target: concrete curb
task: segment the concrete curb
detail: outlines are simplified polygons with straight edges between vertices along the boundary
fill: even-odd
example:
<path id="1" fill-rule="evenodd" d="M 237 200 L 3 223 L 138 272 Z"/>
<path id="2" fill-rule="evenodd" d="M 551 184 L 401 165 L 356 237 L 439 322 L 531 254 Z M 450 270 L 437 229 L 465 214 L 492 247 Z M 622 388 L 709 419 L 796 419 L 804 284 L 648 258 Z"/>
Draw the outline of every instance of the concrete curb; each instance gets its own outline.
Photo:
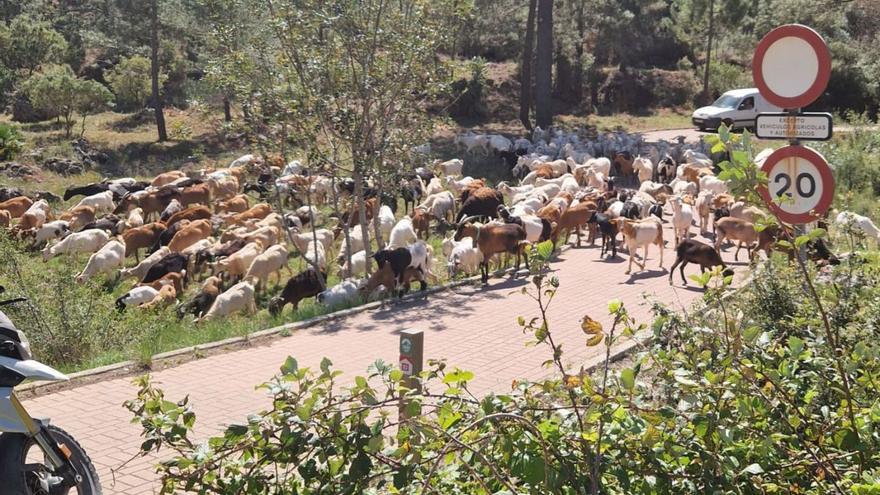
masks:
<path id="1" fill-rule="evenodd" d="M 38 396 L 43 392 L 48 393 L 72 389 L 84 384 L 102 380 L 104 376 L 112 378 L 150 371 L 157 362 L 164 362 L 169 368 L 200 358 L 199 353 L 203 351 L 236 346 L 275 338 L 283 332 L 308 328 L 324 323 L 382 307 L 386 304 L 386 300 L 379 300 L 335 312 L 250 333 L 245 335 L 169 351 L 151 356 L 149 366 L 130 360 L 68 374 L 69 382 L 35 382 L 22 385 L 16 388 L 17 392 Z M 481 280 L 479 276 L 474 276 L 426 289 L 424 292 L 409 293 L 394 304 L 399 304 L 419 299 Z M 571 246 L 566 244 L 558 248 L 557 255 L 568 250 Z M 494 274 L 506 275 L 512 272 L 513 268 L 508 268 Z M 179 362 L 169 362 L 179 358 Z"/>

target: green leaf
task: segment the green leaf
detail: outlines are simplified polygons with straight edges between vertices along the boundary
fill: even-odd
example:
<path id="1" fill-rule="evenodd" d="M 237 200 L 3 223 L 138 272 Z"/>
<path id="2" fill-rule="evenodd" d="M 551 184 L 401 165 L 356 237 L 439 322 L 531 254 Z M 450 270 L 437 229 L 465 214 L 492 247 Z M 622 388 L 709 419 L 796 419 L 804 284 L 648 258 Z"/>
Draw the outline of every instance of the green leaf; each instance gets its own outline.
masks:
<path id="1" fill-rule="evenodd" d="M 321 362 L 320 364 L 320 368 L 321 370 L 324 374 L 328 374 L 329 372 L 330 367 L 332 363 L 328 358 L 324 357 Z"/>
<path id="2" fill-rule="evenodd" d="M 723 124 L 719 126 L 718 130 L 718 134 L 721 141 L 725 143 L 730 141 L 730 131 L 728 127 Z"/>
<path id="3" fill-rule="evenodd" d="M 810 236 L 806 235 L 801 235 L 803 236 L 798 236 L 795 240 L 795 248 L 799 248 L 807 244 L 811 240 Z"/>
<path id="4" fill-rule="evenodd" d="M 711 151 L 713 154 L 720 153 L 724 152 L 726 149 L 726 145 L 722 142 L 720 142 L 712 146 Z"/>
<path id="5" fill-rule="evenodd" d="M 545 241 L 537 244 L 537 252 L 539 256 L 542 260 L 549 260 L 551 255 L 553 251 L 553 245 L 552 241 Z"/>
<path id="6" fill-rule="evenodd" d="M 355 379 L 355 383 L 358 388 L 363 388 L 367 387 L 368 382 L 367 381 L 364 377 L 360 376 L 356 376 Z"/>
<path id="7" fill-rule="evenodd" d="M 623 306 L 623 302 L 619 299 L 614 299 L 608 302 L 608 310 L 610 314 L 616 314 L 620 311 Z"/>
<path id="8" fill-rule="evenodd" d="M 284 363 L 280 369 L 283 375 L 290 375 L 296 373 L 298 369 L 298 364 L 296 360 L 292 356 L 288 356 Z"/>
<path id="9" fill-rule="evenodd" d="M 826 233 L 825 229 L 820 228 L 816 228 L 816 229 L 811 230 L 808 235 L 813 240 L 815 240 L 826 236 L 827 232 Z"/>
<path id="10" fill-rule="evenodd" d="M 788 340 L 788 346 L 793 356 L 799 356 L 803 350 L 804 346 L 804 341 L 798 337 L 794 336 L 790 336 Z"/>
<path id="11" fill-rule="evenodd" d="M 621 370 L 620 377 L 621 385 L 627 390 L 631 392 L 635 389 L 635 371 L 631 368 L 625 368 Z"/>

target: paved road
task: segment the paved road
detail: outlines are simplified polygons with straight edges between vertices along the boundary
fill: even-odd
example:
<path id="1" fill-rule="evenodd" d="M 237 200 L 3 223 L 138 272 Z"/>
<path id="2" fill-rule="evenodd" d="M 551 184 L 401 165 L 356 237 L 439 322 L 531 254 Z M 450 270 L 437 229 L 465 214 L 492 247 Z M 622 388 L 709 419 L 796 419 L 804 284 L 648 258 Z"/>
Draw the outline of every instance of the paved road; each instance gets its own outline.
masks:
<path id="1" fill-rule="evenodd" d="M 516 290 L 528 282 L 522 278 L 513 280 L 493 278 L 488 288 L 464 286 L 434 295 L 430 299 L 357 314 L 347 318 L 297 332 L 264 345 L 217 355 L 158 372 L 153 377 L 173 400 L 188 394 L 198 414 L 197 433 L 202 436 L 220 431 L 225 424 L 235 422 L 267 405 L 266 396 L 253 387 L 269 379 L 288 355 L 294 356 L 302 366 L 317 367 L 322 357 L 329 357 L 350 381 L 378 358 L 396 364 L 399 330 L 413 328 L 425 330 L 426 358 L 446 358 L 449 364 L 476 372 L 473 388 L 479 393 L 491 390 L 508 391 L 514 378 L 540 378 L 548 373 L 539 365 L 550 356 L 546 347 L 524 347 L 527 340 L 516 325 L 516 316 L 536 316 L 536 305 Z M 566 360 L 576 368 L 599 357 L 600 348 L 586 348 L 578 322 L 587 314 L 609 327 L 606 302 L 614 297 L 622 299 L 635 317 L 646 323 L 651 315 L 643 295 L 676 306 L 687 306 L 701 295 L 697 289 L 682 288 L 677 275 L 675 288 L 668 286 L 665 271 L 657 270 L 658 252 L 652 246 L 648 263 L 649 271 L 627 276 L 625 258 L 600 260 L 598 248 L 585 248 L 565 250 L 552 266 L 561 281 L 560 292 L 549 312 L 554 338 L 563 344 Z M 135 455 L 140 443 L 140 431 L 120 404 L 136 395 L 130 378 L 118 378 L 29 400 L 25 404 L 32 414 L 52 417 L 54 422 L 70 430 L 89 452 L 98 467 L 105 494 L 143 495 L 158 492 L 154 470 L 156 458 L 137 458 L 115 474 L 115 483 L 110 472 Z M 668 268 L 674 262 L 674 253 L 667 247 L 663 264 Z M 671 246 L 672 233 L 667 230 L 665 237 Z"/>
<path id="2" fill-rule="evenodd" d="M 712 134 L 711 132 L 702 132 L 694 128 L 688 128 L 684 129 L 673 129 L 648 132 L 644 133 L 644 139 L 648 142 L 656 142 L 662 140 L 673 142 L 677 140 L 681 136 L 685 137 L 686 142 L 699 142 L 702 138 L 704 136 Z"/>

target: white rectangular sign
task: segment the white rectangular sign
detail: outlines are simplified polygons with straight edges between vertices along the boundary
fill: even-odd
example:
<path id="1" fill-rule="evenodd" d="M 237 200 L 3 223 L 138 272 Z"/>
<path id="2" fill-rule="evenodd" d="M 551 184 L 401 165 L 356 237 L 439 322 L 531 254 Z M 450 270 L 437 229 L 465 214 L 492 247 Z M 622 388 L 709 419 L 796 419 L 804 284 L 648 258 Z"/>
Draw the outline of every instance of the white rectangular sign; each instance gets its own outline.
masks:
<path id="1" fill-rule="evenodd" d="M 817 140 L 821 141 L 831 139 L 833 126 L 831 113 L 805 113 L 794 115 L 783 113 L 762 113 L 757 115 L 756 124 L 756 136 L 763 139 L 786 139 Z"/>

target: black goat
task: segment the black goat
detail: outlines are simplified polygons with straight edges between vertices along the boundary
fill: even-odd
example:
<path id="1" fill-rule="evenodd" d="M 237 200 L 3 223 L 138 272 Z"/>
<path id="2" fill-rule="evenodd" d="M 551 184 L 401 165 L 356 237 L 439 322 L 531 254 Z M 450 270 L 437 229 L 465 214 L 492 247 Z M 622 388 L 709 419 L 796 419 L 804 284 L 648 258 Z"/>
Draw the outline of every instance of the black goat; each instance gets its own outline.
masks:
<path id="1" fill-rule="evenodd" d="M 487 192 L 469 196 L 462 204 L 459 210 L 456 221 L 460 223 L 462 219 L 473 216 L 476 217 L 482 217 L 497 218 L 498 212 L 497 210 L 499 206 L 504 204 L 503 197 L 500 192 L 492 190 L 492 194 L 488 192 L 489 188 L 482 188 L 487 190 Z"/>
<path id="2" fill-rule="evenodd" d="M 382 250 L 377 252 L 373 256 L 380 270 L 383 268 L 386 263 L 390 264 L 396 280 L 399 285 L 403 285 L 405 272 L 407 268 L 412 264 L 412 255 L 409 249 L 405 247 L 389 250 Z"/>
<path id="3" fill-rule="evenodd" d="M 326 273 L 322 271 L 320 279 L 314 269 L 310 268 L 289 279 L 286 284 L 280 295 L 270 300 L 268 307 L 269 313 L 273 316 L 279 315 L 287 304 L 292 304 L 294 310 L 298 310 L 298 303 L 302 300 L 307 298 L 316 296 L 326 289 Z"/>
<path id="4" fill-rule="evenodd" d="M 621 211 L 621 216 L 633 220 L 638 220 L 640 216 L 640 208 L 633 202 L 628 200 L 624 202 L 623 207 Z"/>
<path id="5" fill-rule="evenodd" d="M 175 272 L 184 273 L 188 265 L 188 256 L 178 253 L 170 253 L 161 259 L 149 269 L 141 282 L 145 284 L 153 282 L 161 278 L 169 273 Z M 185 273 L 183 282 L 187 281 Z"/>
<path id="6" fill-rule="evenodd" d="M 608 216 L 602 213 L 594 212 L 589 219 L 587 223 L 596 224 L 602 238 L 602 244 L 600 257 L 604 256 L 607 250 L 610 249 L 612 253 L 612 257 L 616 257 L 616 238 L 618 231 L 617 222 L 612 219 Z"/>
<path id="7" fill-rule="evenodd" d="M 89 196 L 109 190 L 109 185 L 104 183 L 93 183 L 82 186 L 66 188 L 63 198 L 66 201 L 78 195 Z"/>
<path id="8" fill-rule="evenodd" d="M 715 266 L 722 266 L 724 277 L 733 275 L 733 271 L 724 263 L 719 253 L 711 246 L 692 239 L 685 239 L 676 248 L 677 257 L 669 272 L 669 283 L 672 284 L 672 279 L 675 268 L 680 266 L 680 272 L 683 283 L 687 286 L 687 281 L 684 274 L 684 268 L 689 263 L 696 263 L 700 265 L 701 273 Z"/>

